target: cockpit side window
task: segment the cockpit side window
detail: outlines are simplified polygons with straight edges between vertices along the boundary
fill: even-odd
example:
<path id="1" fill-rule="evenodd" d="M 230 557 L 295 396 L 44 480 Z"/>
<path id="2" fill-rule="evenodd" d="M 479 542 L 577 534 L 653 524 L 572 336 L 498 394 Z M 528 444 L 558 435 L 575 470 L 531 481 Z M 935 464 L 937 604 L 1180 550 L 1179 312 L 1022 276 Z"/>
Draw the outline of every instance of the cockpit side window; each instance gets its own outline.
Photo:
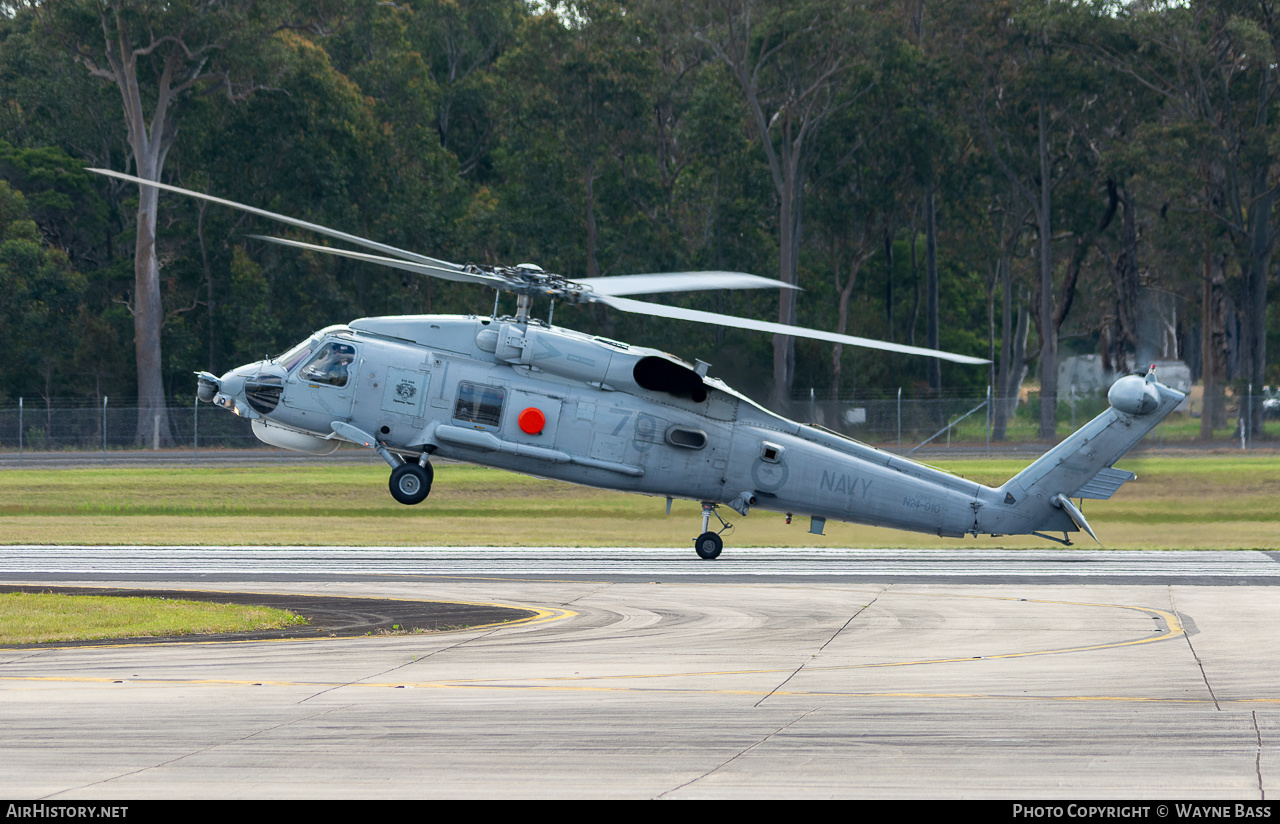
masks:
<path id="1" fill-rule="evenodd" d="M 323 346 L 318 353 L 300 372 L 301 377 L 308 381 L 340 387 L 344 387 L 348 383 L 350 366 L 355 358 L 355 348 L 349 344 L 331 341 Z"/>
<path id="2" fill-rule="evenodd" d="M 496 427 L 500 425 L 502 409 L 506 391 L 500 387 L 476 384 L 464 381 L 459 383 L 457 399 L 453 416 L 455 420 L 482 426 Z"/>

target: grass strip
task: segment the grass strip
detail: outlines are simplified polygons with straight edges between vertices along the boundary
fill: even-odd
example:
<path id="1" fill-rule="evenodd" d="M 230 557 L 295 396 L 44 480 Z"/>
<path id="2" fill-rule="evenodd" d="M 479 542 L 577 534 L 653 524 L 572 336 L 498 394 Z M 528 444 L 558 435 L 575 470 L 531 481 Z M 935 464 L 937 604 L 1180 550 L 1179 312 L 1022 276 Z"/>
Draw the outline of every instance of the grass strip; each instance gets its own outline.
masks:
<path id="1" fill-rule="evenodd" d="M 286 611 L 264 607 L 169 599 L 102 596 L 76 596 L 54 593 L 0 593 L 0 645 L 98 640 L 113 638 L 160 637 L 262 631 L 306 624 L 305 618 Z"/>
<path id="2" fill-rule="evenodd" d="M 182 545 L 521 546 L 673 546 L 691 542 L 700 524 L 698 503 L 678 500 L 667 518 L 664 499 L 596 489 L 463 464 L 438 466 L 432 496 L 414 508 L 396 504 L 388 495 L 386 466 L 302 466 L 42 469 L 0 471 L 0 542 L 12 544 Z M 1189 549 L 1193 548 L 1280 549 L 1280 508 L 1273 503 L 1280 486 L 1280 457 L 1268 454 L 1208 454 L 1126 458 L 1118 464 L 1139 474 L 1109 501 L 1085 501 L 1085 512 L 1106 546 L 1117 548 Z M 806 519 L 797 517 L 789 527 L 779 514 L 757 510 L 744 518 L 726 510 L 724 515 L 737 525 L 730 541 L 736 546 L 956 547 L 960 540 L 829 522 L 826 537 L 808 535 Z M 1027 460 L 1001 458 L 935 461 L 939 467 L 982 483 L 999 485 L 1025 467 Z M 1039 538 L 978 538 L 979 546 L 1045 546 Z"/>

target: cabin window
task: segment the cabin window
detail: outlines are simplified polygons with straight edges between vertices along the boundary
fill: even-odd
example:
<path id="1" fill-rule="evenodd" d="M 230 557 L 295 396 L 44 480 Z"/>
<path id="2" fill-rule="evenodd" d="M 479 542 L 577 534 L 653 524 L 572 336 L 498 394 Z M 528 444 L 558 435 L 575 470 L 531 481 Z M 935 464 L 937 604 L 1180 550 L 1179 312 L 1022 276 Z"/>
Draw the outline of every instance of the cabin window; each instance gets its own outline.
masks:
<path id="1" fill-rule="evenodd" d="M 313 383 L 344 387 L 348 383 L 350 366 L 355 358 L 355 348 L 349 344 L 337 342 L 331 342 L 324 345 L 314 359 L 303 368 L 300 374 L 303 379 Z"/>
<path id="2" fill-rule="evenodd" d="M 782 446 L 768 442 L 762 442 L 761 447 L 761 457 L 765 462 L 774 463 L 779 463 L 785 450 Z"/>
<path id="3" fill-rule="evenodd" d="M 468 382 L 460 382 L 453 418 L 457 421 L 464 422 L 483 427 L 496 427 L 500 425 L 502 409 L 506 391 L 500 387 L 476 384 Z"/>
<path id="4" fill-rule="evenodd" d="M 671 445 L 690 449 L 702 449 L 706 446 L 708 438 L 705 431 L 676 426 L 667 429 L 666 439 Z"/>

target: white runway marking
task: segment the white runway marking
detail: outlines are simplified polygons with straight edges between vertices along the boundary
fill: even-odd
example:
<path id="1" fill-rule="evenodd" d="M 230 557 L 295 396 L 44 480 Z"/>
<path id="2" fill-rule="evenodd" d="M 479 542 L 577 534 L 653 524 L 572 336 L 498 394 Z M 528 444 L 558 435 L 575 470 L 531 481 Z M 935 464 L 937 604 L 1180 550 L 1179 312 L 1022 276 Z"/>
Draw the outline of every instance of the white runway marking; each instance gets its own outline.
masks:
<path id="1" fill-rule="evenodd" d="M 961 549 L 933 550 L 774 548 L 730 548 L 718 561 L 699 560 L 689 547 L 614 548 L 494 547 L 158 547 L 0 546 L 0 574 L 80 573 L 93 574 L 323 574 L 561 576 L 621 575 L 728 576 L 951 578 L 961 580 L 983 577 L 1016 579 L 1059 578 L 1197 579 L 1221 583 L 1234 579 L 1280 584 L 1280 558 L 1260 551 L 1145 551 Z"/>

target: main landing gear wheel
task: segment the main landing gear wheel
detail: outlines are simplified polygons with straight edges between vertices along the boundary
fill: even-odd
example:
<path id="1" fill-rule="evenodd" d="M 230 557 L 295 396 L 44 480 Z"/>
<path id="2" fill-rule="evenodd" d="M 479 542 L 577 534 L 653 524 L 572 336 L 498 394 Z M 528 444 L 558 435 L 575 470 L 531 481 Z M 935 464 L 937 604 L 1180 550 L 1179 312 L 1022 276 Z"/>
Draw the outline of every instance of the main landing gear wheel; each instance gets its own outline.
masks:
<path id="1" fill-rule="evenodd" d="M 404 463 L 394 469 L 390 476 L 389 485 L 390 493 L 397 502 L 407 505 L 414 505 L 419 503 L 427 497 L 430 491 L 434 473 L 430 464 L 423 466 L 416 463 Z"/>
<path id="2" fill-rule="evenodd" d="M 711 560 L 716 558 L 720 555 L 723 548 L 723 542 L 719 535 L 713 532 L 708 531 L 699 536 L 695 541 L 695 549 L 697 553 L 702 559 Z"/>
<path id="3" fill-rule="evenodd" d="M 723 548 L 723 541 L 719 533 L 709 531 L 710 519 L 713 515 L 722 525 L 721 533 L 732 529 L 732 525 L 725 521 L 717 512 L 718 505 L 714 502 L 703 501 L 702 506 L 702 526 L 703 532 L 694 542 L 695 550 L 700 558 L 707 560 L 713 560 L 719 556 Z"/>

